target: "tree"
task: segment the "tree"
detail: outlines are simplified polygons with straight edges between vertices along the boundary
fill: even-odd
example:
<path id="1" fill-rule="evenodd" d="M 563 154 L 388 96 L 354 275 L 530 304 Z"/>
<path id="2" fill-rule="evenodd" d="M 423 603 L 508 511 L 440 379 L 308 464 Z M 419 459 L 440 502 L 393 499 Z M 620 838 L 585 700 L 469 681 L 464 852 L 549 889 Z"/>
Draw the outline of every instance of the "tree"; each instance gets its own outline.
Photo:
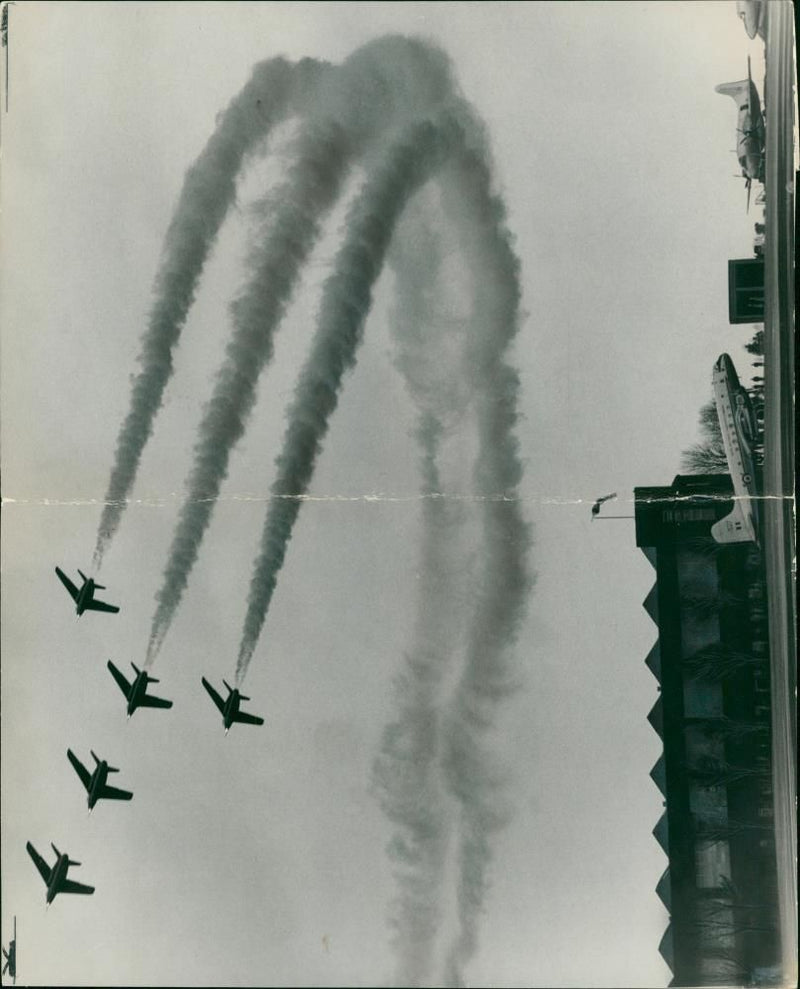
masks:
<path id="1" fill-rule="evenodd" d="M 691 655 L 683 659 L 683 664 L 689 673 L 692 679 L 701 679 L 715 682 L 725 679 L 740 669 L 750 666 L 766 665 L 768 661 L 767 656 L 760 656 L 734 649 L 721 642 L 716 642 L 705 646 Z"/>
<path id="2" fill-rule="evenodd" d="M 764 333 L 763 328 L 759 328 L 749 342 L 745 345 L 745 349 L 752 354 L 764 355 Z"/>

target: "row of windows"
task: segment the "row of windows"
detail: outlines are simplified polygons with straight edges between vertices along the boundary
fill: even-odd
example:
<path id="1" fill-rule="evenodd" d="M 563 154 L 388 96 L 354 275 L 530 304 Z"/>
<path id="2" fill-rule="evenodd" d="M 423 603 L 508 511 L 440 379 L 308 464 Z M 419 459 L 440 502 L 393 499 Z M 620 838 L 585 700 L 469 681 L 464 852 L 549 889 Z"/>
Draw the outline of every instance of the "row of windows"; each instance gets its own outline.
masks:
<path id="1" fill-rule="evenodd" d="M 705 521 L 714 520 L 716 516 L 716 512 L 714 508 L 687 508 L 683 509 L 668 509 L 662 510 L 662 522 Z"/>

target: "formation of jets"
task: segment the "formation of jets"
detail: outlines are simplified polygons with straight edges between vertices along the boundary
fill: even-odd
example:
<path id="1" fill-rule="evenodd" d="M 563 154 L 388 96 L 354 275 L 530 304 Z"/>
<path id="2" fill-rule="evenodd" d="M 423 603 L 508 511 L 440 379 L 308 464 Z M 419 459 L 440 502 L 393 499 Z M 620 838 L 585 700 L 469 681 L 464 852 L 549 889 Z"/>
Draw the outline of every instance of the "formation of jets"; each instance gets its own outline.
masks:
<path id="1" fill-rule="evenodd" d="M 69 868 L 81 865 L 51 843 L 56 859 L 51 867 L 41 855 L 29 840 L 25 847 L 46 886 L 46 903 L 48 907 L 59 893 L 92 895 L 96 888 L 68 878 Z M 90 750 L 95 768 L 90 771 L 69 747 L 66 754 L 87 793 L 87 805 L 90 813 L 100 799 L 130 801 L 134 795 L 131 791 L 111 786 L 108 782 L 109 775 L 120 771 Z M 148 685 L 160 682 L 144 670 L 131 663 L 135 676 L 130 682 L 109 659 L 107 667 L 126 699 L 128 719 L 139 707 L 170 709 L 173 705 L 172 701 L 148 693 Z M 223 680 L 228 696 L 224 699 L 203 676 L 200 681 L 221 714 L 226 735 L 234 723 L 264 725 L 264 719 L 241 710 L 241 704 L 249 699 Z M 72 599 L 79 617 L 87 610 L 119 613 L 119 607 L 97 599 L 94 592 L 106 588 L 78 570 L 82 583 L 79 588 L 58 566 L 54 571 Z M 16 979 L 16 917 L 14 923 L 14 936 L 7 949 L 3 948 L 4 963 L 3 972 Z"/>

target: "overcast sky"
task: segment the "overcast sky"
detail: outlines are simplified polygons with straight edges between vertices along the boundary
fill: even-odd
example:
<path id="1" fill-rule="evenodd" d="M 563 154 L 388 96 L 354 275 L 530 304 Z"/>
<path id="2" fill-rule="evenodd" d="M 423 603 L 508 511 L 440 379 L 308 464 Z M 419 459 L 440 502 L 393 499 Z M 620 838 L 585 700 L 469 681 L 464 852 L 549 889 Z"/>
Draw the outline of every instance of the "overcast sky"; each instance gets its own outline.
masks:
<path id="1" fill-rule="evenodd" d="M 2 927 L 4 944 L 17 914 L 20 981 L 48 985 L 376 985 L 390 979 L 394 964 L 385 917 L 395 887 L 384 847 L 391 831 L 369 786 L 381 732 L 394 715 L 391 685 L 412 632 L 419 562 L 420 504 L 413 407 L 393 363 L 391 274 L 380 278 L 357 367 L 348 378 L 311 489 L 318 496 L 383 494 L 395 499 L 313 501 L 304 506 L 245 688 L 264 728 L 236 727 L 227 737 L 199 679 L 232 679 L 252 561 L 295 377 L 308 349 L 321 287 L 341 238 L 345 202 L 335 210 L 294 298 L 180 610 L 153 670 L 172 711 L 139 711 L 126 725 L 123 699 L 104 666 L 141 661 L 199 419 L 229 334 L 228 303 L 242 282 L 252 203 L 286 169 L 286 145 L 247 169 L 175 355 L 175 371 L 120 529 L 103 566 L 104 597 L 123 608 L 117 617 L 92 613 L 77 621 L 52 567 L 88 571 L 117 432 L 124 416 L 163 238 L 186 171 L 256 62 L 280 55 L 339 61 L 388 31 L 428 38 L 447 51 L 464 94 L 487 125 L 495 169 L 521 265 L 523 324 L 511 357 L 521 376 L 521 496 L 534 533 L 530 560 L 538 576 L 517 645 L 523 683 L 505 703 L 493 753 L 509 770 L 510 824 L 494 838 L 491 883 L 468 981 L 472 985 L 665 986 L 671 976 L 656 950 L 668 918 L 654 890 L 667 861 L 650 833 L 663 808 L 649 774 L 660 745 L 646 718 L 658 689 L 644 662 L 656 629 L 640 605 L 655 575 L 635 544 L 632 521 L 590 524 L 590 501 L 612 490 L 621 494 L 607 514 L 629 514 L 634 484 L 670 484 L 710 392 L 711 364 L 725 350 L 748 378 L 742 347 L 753 330 L 727 322 L 727 258 L 752 256 L 753 222 L 735 155 L 736 106 L 713 86 L 745 76 L 748 53 L 760 88 L 764 43 L 749 41 L 731 2 L 697 3 L 18 4 L 11 8 L 9 113 L 2 116 L 2 654 Z M 50 841 L 83 863 L 74 878 L 97 886 L 94 897 L 59 897 L 45 915 L 45 890 L 24 850 L 28 839 L 48 858 Z M 90 817 L 66 747 L 90 764 L 90 748 L 122 770 L 114 782 L 135 791 L 131 804 L 101 803 Z M 449 887 L 443 945 L 455 930 Z"/>

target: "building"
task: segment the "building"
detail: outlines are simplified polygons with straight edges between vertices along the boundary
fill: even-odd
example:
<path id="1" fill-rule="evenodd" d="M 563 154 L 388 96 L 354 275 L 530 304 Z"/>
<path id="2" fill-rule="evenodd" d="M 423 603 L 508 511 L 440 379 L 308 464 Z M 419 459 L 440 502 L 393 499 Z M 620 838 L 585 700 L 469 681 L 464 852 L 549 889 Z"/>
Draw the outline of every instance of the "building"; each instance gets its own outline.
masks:
<path id="1" fill-rule="evenodd" d="M 672 986 L 780 984 L 777 884 L 772 798 L 769 658 L 764 574 L 760 551 L 754 543 L 719 546 L 710 535 L 711 525 L 732 509 L 732 486 L 728 475 L 677 476 L 670 487 L 640 487 L 635 490 L 636 541 L 656 570 L 656 582 L 643 604 L 658 627 L 658 638 L 645 662 L 659 683 L 659 696 L 648 717 L 663 743 L 663 752 L 650 774 L 663 796 L 665 809 L 653 832 L 669 861 L 656 889 L 671 918 L 659 948 L 673 973 Z"/>

